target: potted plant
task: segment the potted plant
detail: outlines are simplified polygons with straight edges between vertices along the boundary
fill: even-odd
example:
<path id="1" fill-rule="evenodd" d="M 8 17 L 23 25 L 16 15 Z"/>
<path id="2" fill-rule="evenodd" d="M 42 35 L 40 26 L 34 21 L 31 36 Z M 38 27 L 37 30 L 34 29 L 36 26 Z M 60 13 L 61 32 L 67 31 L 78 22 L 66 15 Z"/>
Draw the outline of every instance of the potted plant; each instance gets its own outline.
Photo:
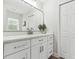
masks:
<path id="1" fill-rule="evenodd" d="M 42 33 L 46 33 L 47 32 L 47 28 L 45 24 L 40 25 L 42 24 L 38 25 L 38 27 L 41 32 Z"/>

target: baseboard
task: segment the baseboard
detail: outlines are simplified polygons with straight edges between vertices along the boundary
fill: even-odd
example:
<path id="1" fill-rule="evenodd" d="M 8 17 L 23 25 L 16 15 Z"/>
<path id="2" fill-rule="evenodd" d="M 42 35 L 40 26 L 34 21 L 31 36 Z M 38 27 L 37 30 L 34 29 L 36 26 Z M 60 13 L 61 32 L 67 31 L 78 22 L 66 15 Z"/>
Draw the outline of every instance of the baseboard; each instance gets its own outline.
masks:
<path id="1" fill-rule="evenodd" d="M 58 58 L 61 57 L 56 53 L 55 53 L 51 56 L 54 56 Z"/>
<path id="2" fill-rule="evenodd" d="M 55 52 L 52 56 L 56 57 L 58 59 L 66 59 L 60 56 L 56 53 Z"/>

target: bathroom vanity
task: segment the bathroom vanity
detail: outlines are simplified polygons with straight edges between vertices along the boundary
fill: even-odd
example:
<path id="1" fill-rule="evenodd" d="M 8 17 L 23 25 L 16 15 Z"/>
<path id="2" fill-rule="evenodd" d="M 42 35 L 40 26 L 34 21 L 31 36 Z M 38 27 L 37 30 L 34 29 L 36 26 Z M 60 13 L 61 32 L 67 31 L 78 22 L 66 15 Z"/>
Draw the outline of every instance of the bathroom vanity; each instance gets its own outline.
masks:
<path id="1" fill-rule="evenodd" d="M 53 34 L 40 34 L 38 35 L 26 35 L 12 36 L 8 36 L 4 37 L 4 59 L 48 59 L 53 53 Z"/>
<path id="2" fill-rule="evenodd" d="M 4 0 L 3 3 L 4 3 L 3 10 L 4 15 L 3 16 L 4 19 L 3 20 L 4 23 L 3 24 L 4 42 L 3 41 L 4 47 L 4 56 L 3 54 L 4 59 L 48 59 L 50 55 L 51 56 L 53 53 L 53 34 L 35 34 L 36 32 L 40 32 L 39 28 L 38 27 L 39 25 L 43 25 L 44 23 L 44 12 L 40 9 L 39 9 L 37 5 L 39 4 L 36 2 L 35 2 L 37 7 L 33 6 L 33 4 L 29 4 L 31 3 L 24 1 L 26 0 Z M 31 35 L 27 35 L 28 32 L 29 34 L 31 31 Z M 26 34 L 26 35 L 22 35 L 22 34 Z M 30 32 L 29 31 L 30 29 Z"/>

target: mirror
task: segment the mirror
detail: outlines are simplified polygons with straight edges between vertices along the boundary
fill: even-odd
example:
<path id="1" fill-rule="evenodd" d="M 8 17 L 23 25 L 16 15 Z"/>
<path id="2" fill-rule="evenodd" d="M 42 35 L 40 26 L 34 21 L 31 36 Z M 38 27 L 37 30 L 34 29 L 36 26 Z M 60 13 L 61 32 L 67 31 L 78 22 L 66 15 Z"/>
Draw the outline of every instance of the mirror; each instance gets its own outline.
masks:
<path id="1" fill-rule="evenodd" d="M 28 29 L 32 29 L 34 31 L 39 31 L 38 26 L 39 24 L 43 24 L 43 11 L 42 11 L 39 9 L 33 6 L 28 3 L 21 0 L 3 0 L 3 30 L 6 31 L 12 31 L 10 32 L 15 31 L 27 31 Z"/>

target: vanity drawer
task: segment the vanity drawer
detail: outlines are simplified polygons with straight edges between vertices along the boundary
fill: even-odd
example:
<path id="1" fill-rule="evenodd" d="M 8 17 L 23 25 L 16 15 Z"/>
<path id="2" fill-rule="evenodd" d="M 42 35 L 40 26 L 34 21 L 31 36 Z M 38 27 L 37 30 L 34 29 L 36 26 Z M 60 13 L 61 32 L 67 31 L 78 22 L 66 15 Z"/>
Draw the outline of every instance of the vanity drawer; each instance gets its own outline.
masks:
<path id="1" fill-rule="evenodd" d="M 21 41 L 15 42 L 4 44 L 4 56 L 8 55 L 12 53 L 14 53 L 23 49 L 31 47 L 30 46 L 30 40 L 26 40 L 28 41 Z"/>
<path id="2" fill-rule="evenodd" d="M 30 59 L 30 49 L 25 49 L 23 50 L 18 52 L 14 54 L 4 57 L 4 59 Z"/>
<path id="3" fill-rule="evenodd" d="M 46 42 L 47 40 L 47 38 L 45 37 L 39 37 L 41 38 L 36 38 L 31 40 L 31 44 L 32 46 L 37 44 Z"/>
<path id="4" fill-rule="evenodd" d="M 53 35 L 49 35 L 48 37 L 48 41 L 51 40 L 53 40 Z"/>
<path id="5" fill-rule="evenodd" d="M 40 44 L 41 43 L 47 42 L 47 37 L 41 37 L 39 40 Z"/>
<path id="6" fill-rule="evenodd" d="M 53 40 L 49 40 L 51 41 L 48 41 L 48 48 L 54 47 L 53 46 Z"/>
<path id="7" fill-rule="evenodd" d="M 48 49 L 48 59 L 52 54 L 53 56 L 53 48 L 49 48 L 51 49 Z"/>

